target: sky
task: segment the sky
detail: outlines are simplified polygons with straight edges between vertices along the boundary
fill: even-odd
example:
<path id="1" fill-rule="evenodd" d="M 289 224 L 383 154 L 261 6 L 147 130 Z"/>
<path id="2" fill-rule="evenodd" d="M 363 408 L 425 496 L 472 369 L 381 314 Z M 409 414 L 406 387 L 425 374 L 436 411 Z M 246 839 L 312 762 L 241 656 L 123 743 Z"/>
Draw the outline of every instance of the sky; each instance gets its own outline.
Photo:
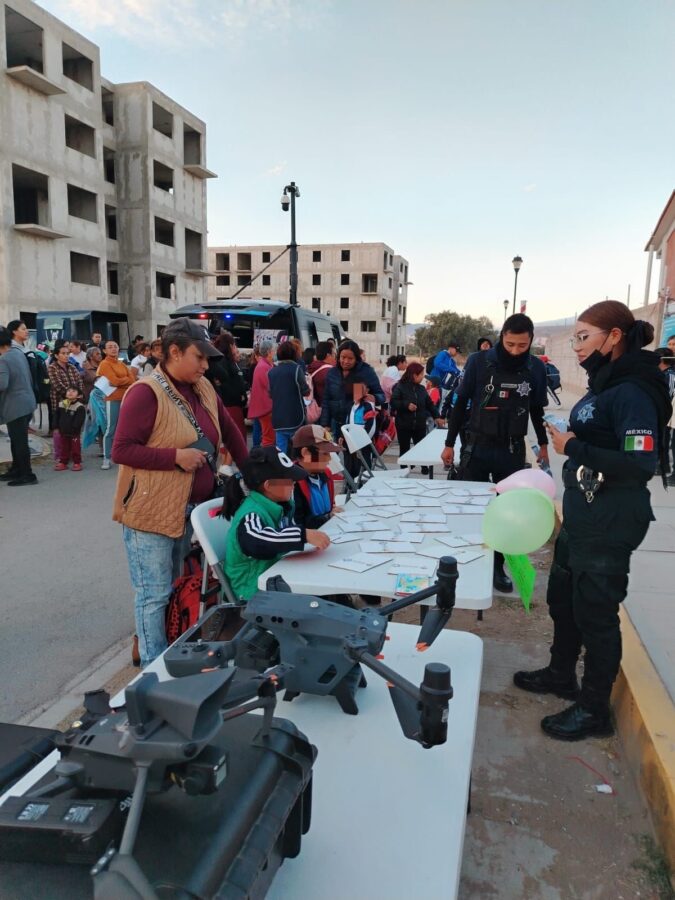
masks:
<path id="1" fill-rule="evenodd" d="M 284 185 L 293 179 L 302 191 L 296 207 L 299 244 L 383 241 L 410 261 L 409 322 L 421 322 L 427 314 L 447 309 L 502 321 L 504 299 L 514 296 L 513 256 L 523 257 L 517 292 L 535 322 L 571 316 L 606 296 L 626 301 L 630 284 L 631 307 L 643 305 L 647 261 L 644 248 L 675 185 L 675 117 L 673 113 L 675 4 L 668 0 L 306 0 L 43 0 L 41 5 L 101 46 L 101 73 L 112 82 L 147 80 L 207 122 L 207 165 L 220 176 L 208 183 L 209 244 L 286 244 L 290 239 L 290 221 L 278 202 Z M 654 265 L 650 301 L 656 300 L 658 264 Z"/>

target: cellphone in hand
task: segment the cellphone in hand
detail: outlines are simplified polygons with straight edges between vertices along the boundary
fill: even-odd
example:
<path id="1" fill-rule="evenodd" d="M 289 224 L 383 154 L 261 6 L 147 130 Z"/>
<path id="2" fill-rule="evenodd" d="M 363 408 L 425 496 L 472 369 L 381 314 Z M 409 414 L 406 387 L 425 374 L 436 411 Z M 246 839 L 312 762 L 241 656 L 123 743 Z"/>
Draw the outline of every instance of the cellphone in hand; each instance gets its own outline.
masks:
<path id="1" fill-rule="evenodd" d="M 543 416 L 544 422 L 562 432 L 566 432 L 568 429 L 568 424 L 566 420 L 549 412 Z"/>

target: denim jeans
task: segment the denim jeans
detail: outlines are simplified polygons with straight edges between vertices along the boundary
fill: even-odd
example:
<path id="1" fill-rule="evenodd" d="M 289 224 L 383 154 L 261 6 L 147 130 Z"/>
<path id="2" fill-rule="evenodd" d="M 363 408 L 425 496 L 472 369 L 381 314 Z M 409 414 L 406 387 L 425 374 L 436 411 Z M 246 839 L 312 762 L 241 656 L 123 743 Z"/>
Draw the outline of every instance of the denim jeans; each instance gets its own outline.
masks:
<path id="1" fill-rule="evenodd" d="M 252 421 L 252 446 L 257 447 L 261 445 L 262 435 L 262 430 L 259 419 L 255 418 Z"/>
<path id="2" fill-rule="evenodd" d="M 123 526 L 123 536 L 128 562 L 131 583 L 135 593 L 135 621 L 142 667 L 146 666 L 162 653 L 166 648 L 165 614 L 173 583 L 181 572 L 183 559 L 190 547 L 192 529 L 188 519 L 185 534 L 179 538 L 171 538 L 163 535 L 142 531 Z"/>
<path id="3" fill-rule="evenodd" d="M 289 429 L 276 429 L 275 432 L 276 443 L 277 449 L 281 452 L 287 453 L 292 439 L 295 433 L 299 429 L 295 428 L 291 428 Z"/>
<path id="4" fill-rule="evenodd" d="M 104 457 L 109 460 L 111 459 L 113 442 L 121 405 L 121 401 L 105 401 L 107 426 L 103 441 Z"/>

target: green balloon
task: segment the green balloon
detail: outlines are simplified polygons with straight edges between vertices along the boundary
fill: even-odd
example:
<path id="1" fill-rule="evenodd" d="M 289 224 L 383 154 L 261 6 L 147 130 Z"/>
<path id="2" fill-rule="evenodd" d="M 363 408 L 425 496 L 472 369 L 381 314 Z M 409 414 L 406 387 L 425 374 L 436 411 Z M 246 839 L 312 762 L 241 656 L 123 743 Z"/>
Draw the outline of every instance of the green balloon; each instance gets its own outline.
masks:
<path id="1" fill-rule="evenodd" d="M 498 496 L 487 505 L 483 521 L 483 538 L 486 545 L 499 552 L 512 555 L 531 553 L 543 546 L 551 536 L 555 523 L 555 515 L 553 503 L 545 493 L 536 489 L 524 488 L 512 490 Z"/>

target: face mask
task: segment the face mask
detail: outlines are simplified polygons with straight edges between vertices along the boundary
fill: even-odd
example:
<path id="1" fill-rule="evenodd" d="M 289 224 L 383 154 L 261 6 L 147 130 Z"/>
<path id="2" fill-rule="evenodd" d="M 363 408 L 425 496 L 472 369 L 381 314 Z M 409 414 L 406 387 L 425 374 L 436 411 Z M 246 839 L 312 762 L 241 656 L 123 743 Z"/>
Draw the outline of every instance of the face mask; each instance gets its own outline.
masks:
<path id="1" fill-rule="evenodd" d="M 589 375 L 593 375 L 601 368 L 610 361 L 611 355 L 611 351 L 607 353 L 601 353 L 600 350 L 595 350 L 583 361 L 579 364 Z"/>

